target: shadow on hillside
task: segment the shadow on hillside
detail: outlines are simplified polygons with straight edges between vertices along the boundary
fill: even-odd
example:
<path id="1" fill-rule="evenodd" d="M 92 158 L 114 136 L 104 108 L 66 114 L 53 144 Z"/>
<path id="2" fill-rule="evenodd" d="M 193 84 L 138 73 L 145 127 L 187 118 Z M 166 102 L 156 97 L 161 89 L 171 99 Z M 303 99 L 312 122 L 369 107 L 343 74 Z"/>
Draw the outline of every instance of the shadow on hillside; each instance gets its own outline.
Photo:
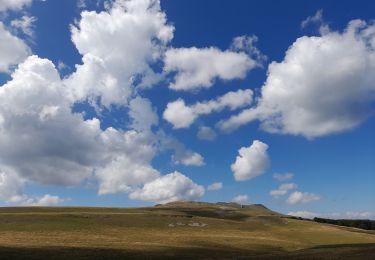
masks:
<path id="1" fill-rule="evenodd" d="M 375 252 L 375 244 L 362 244 L 358 245 L 340 245 L 324 246 L 287 253 L 278 248 L 264 248 L 264 251 L 240 250 L 233 248 L 207 248 L 203 247 L 199 248 L 167 248 L 159 250 L 148 251 L 132 250 L 109 249 L 91 248 L 59 247 L 23 248 L 25 247 L 0 247 L 0 259 L 24 260 L 45 259 L 76 259 L 80 260 L 87 259 L 373 259 Z"/>

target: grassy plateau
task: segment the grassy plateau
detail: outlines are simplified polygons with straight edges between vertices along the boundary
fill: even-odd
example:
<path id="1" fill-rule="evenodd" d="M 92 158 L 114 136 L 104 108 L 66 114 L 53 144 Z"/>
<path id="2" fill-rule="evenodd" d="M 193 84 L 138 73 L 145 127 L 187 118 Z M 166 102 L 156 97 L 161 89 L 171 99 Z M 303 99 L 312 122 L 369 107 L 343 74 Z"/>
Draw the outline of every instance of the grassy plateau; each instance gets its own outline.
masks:
<path id="1" fill-rule="evenodd" d="M 177 202 L 145 208 L 103 208 L 81 207 L 26 207 L 0 208 L 0 259 L 166 259 L 170 258 L 181 259 L 375 259 L 375 232 L 295 219 L 272 211 L 261 205 L 240 206 L 232 203 L 219 203 Z"/>

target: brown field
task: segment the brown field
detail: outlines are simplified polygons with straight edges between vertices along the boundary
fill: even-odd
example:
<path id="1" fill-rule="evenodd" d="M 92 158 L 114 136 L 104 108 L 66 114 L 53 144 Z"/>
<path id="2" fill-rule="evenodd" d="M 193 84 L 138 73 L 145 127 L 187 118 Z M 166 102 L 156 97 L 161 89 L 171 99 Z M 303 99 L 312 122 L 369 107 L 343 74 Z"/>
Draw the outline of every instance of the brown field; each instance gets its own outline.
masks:
<path id="1" fill-rule="evenodd" d="M 271 211 L 258 204 L 242 208 L 234 204 L 217 204 L 180 202 L 148 208 L 93 208 L 85 207 L 73 208 L 69 207 L 43 208 L 36 207 L 22 208 L 0 208 L 0 259 L 152 259 L 157 258 L 198 259 L 375 259 L 375 233 L 358 229 L 341 227 L 294 219 Z"/>

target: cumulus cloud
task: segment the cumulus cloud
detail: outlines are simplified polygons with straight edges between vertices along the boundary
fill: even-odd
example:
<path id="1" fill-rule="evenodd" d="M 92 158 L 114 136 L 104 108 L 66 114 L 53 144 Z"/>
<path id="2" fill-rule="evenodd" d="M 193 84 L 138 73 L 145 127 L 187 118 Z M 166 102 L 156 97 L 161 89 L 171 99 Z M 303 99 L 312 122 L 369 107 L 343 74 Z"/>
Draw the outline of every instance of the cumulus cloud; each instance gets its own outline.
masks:
<path id="1" fill-rule="evenodd" d="M 235 197 L 230 201 L 240 204 L 243 204 L 247 203 L 249 199 L 248 195 L 239 195 Z"/>
<path id="2" fill-rule="evenodd" d="M 182 128 L 187 128 L 201 115 L 205 115 L 221 111 L 226 108 L 227 108 L 233 111 L 234 110 L 245 106 L 251 104 L 252 100 L 253 92 L 249 89 L 243 90 L 238 90 L 229 92 L 224 95 L 212 100 L 202 102 L 198 102 L 195 104 L 190 106 L 186 105 L 184 100 L 181 99 L 168 103 L 166 108 L 163 114 L 164 119 L 171 123 L 175 129 Z"/>
<path id="3" fill-rule="evenodd" d="M 286 202 L 289 204 L 302 204 L 320 200 L 322 198 L 318 195 L 313 193 L 304 192 L 296 191 L 292 193 L 291 193 Z"/>
<path id="4" fill-rule="evenodd" d="M 188 166 L 201 166 L 205 164 L 204 161 L 204 159 L 199 153 L 193 152 L 186 155 L 179 160 L 176 160 L 175 163 L 178 164 L 182 164 Z"/>
<path id="5" fill-rule="evenodd" d="M 24 7 L 30 4 L 31 4 L 32 0 L 1 0 L 0 3 L 0 12 L 6 11 L 9 10 L 20 10 Z"/>
<path id="6" fill-rule="evenodd" d="M 294 175 L 293 173 L 274 173 L 273 176 L 273 178 L 280 182 L 286 181 L 292 179 Z"/>
<path id="7" fill-rule="evenodd" d="M 19 19 L 12 20 L 10 24 L 12 28 L 13 28 L 22 32 L 26 35 L 30 37 L 33 37 L 34 35 L 35 23 L 37 20 L 37 18 L 36 17 L 24 15 Z"/>
<path id="8" fill-rule="evenodd" d="M 143 187 L 132 192 L 129 196 L 132 199 L 136 199 L 155 202 L 160 203 L 166 203 L 174 201 L 187 200 L 195 200 L 201 198 L 204 194 L 204 187 L 196 184 L 190 179 L 184 175 L 178 172 L 174 172 L 160 177 L 151 182 L 146 183 Z"/>
<path id="9" fill-rule="evenodd" d="M 281 196 L 285 195 L 290 191 L 288 190 L 296 189 L 297 187 L 297 185 L 293 183 L 288 183 L 284 184 L 281 184 L 278 189 L 274 190 L 271 190 L 269 194 L 273 197 L 277 198 Z"/>
<path id="10" fill-rule="evenodd" d="M 96 119 L 84 121 L 81 114 L 73 114 L 64 94 L 65 89 L 54 66 L 49 60 L 41 59 L 36 56 L 30 56 L 12 75 L 12 79 L 0 88 L 0 115 L 2 119 L 0 126 L 0 155 L 2 164 L 12 168 L 20 175 L 30 180 L 46 184 L 60 184 L 69 185 L 76 184 L 91 173 L 92 165 L 97 161 L 94 157 L 100 158 L 100 150 L 101 144 L 95 141 L 101 134 L 99 123 Z"/>
<path id="11" fill-rule="evenodd" d="M 7 30 L 2 22 L 0 22 L 0 43 L 1 41 L 0 50 L 0 72 L 7 73 L 11 72 L 14 67 L 26 59 L 26 58 L 31 52 L 29 48 L 23 40 L 13 35 Z"/>
<path id="12" fill-rule="evenodd" d="M 216 182 L 214 183 L 213 183 L 207 186 L 207 190 L 210 191 L 219 190 L 223 188 L 223 183 L 221 182 Z"/>
<path id="13" fill-rule="evenodd" d="M 342 213 L 319 213 L 307 211 L 297 211 L 295 212 L 289 212 L 288 215 L 293 216 L 312 219 L 316 217 L 326 218 L 333 219 L 374 219 L 375 215 L 374 213 L 368 212 L 367 211 L 363 212 L 354 212 L 350 211 Z"/>
<path id="14" fill-rule="evenodd" d="M 12 79 L 0 88 L 0 146 L 1 166 L 8 168 L 18 174 L 4 175 L 2 185 L 9 187 L 9 191 L 4 188 L 1 197 L 5 200 L 14 200 L 23 193 L 19 191 L 23 186 L 24 181 L 56 185 L 79 185 L 83 180 L 94 176 L 98 181 L 99 187 L 98 194 L 106 194 L 120 192 L 130 192 L 160 177 L 160 173 L 152 167 L 151 163 L 158 149 L 158 138 L 148 130 L 152 125 L 157 123 L 157 117 L 151 113 L 144 117 L 143 112 L 149 112 L 153 111 L 148 100 L 140 98 L 133 99 L 130 103 L 130 117 L 134 119 L 131 124 L 136 130 L 121 131 L 110 127 L 102 131 L 98 118 L 84 120 L 82 114 L 72 113 L 70 101 L 65 91 L 69 91 L 64 87 L 54 66 L 49 60 L 41 59 L 36 56 L 30 56 L 12 75 Z M 204 163 L 203 158 L 198 154 L 186 149 L 183 145 L 175 141 L 176 157 L 179 163 L 187 165 L 200 165 Z M 28 204 L 37 203 L 33 198 Z"/>
<path id="15" fill-rule="evenodd" d="M 216 138 L 217 134 L 216 133 L 212 128 L 205 126 L 200 126 L 197 135 L 198 139 L 203 140 L 212 141 Z"/>
<path id="16" fill-rule="evenodd" d="M 236 157 L 236 161 L 231 165 L 231 169 L 234 174 L 235 181 L 243 181 L 251 179 L 263 174 L 269 165 L 270 164 L 270 160 L 267 153 L 268 145 L 258 140 L 254 140 L 252 144 L 248 147 L 244 147 L 240 148 L 238 152 L 238 156 Z"/>
<path id="17" fill-rule="evenodd" d="M 150 86 L 159 80 L 161 76 L 152 69 L 152 65 L 161 60 L 167 44 L 172 39 L 174 27 L 167 24 L 165 13 L 161 12 L 159 1 L 154 0 L 124 1 L 119 0 L 112 3 L 108 10 L 100 12 L 90 11 L 81 12 L 81 18 L 78 24 L 71 27 L 72 35 L 72 40 L 82 56 L 83 65 L 76 65 L 76 72 L 67 79 L 66 83 L 71 91 L 71 99 L 77 101 L 88 98 L 97 103 L 96 97 L 100 96 L 100 104 L 109 108 L 111 104 L 125 105 L 136 87 L 146 87 Z"/>
<path id="18" fill-rule="evenodd" d="M 199 49 L 195 47 L 187 48 L 169 49 L 165 54 L 165 63 L 164 70 L 166 73 L 175 72 L 174 80 L 168 87 L 174 90 L 192 91 L 211 87 L 214 83 L 216 79 L 229 80 L 245 78 L 248 71 L 260 65 L 261 61 L 257 60 L 260 53 L 254 45 L 256 41 L 255 38 L 247 38 L 244 36 L 235 39 L 233 47 L 231 50 L 222 51 L 217 48 L 212 47 Z M 243 49 L 247 50 L 252 53 L 249 56 Z M 255 52 L 254 59 L 250 56 Z M 244 45 L 240 46 L 241 42 Z"/>
<path id="19" fill-rule="evenodd" d="M 163 176 L 152 166 L 152 161 L 158 152 L 165 149 L 174 150 L 173 163 L 200 167 L 205 162 L 201 155 L 188 149 L 176 140 L 154 132 L 152 127 L 158 125 L 158 116 L 150 101 L 140 96 L 139 90 L 157 81 L 159 77 L 151 68 L 153 64 L 160 61 L 167 44 L 172 37 L 174 28 L 166 23 L 166 16 L 160 9 L 159 1 L 153 0 L 125 1 L 118 0 L 107 6 L 107 10 L 99 13 L 93 12 L 83 12 L 81 20 L 72 29 L 72 39 L 78 50 L 83 56 L 83 65 L 76 65 L 76 71 L 62 80 L 52 61 L 34 56 L 25 57 L 30 53 L 26 45 L 24 55 L 13 55 L 11 61 L 5 60 L 13 48 L 22 47 L 18 38 L 12 35 L 0 23 L 0 35 L 7 44 L 0 45 L 0 53 L 3 58 L 0 62 L 0 70 L 7 72 L 14 66 L 20 63 L 18 67 L 11 75 L 11 79 L 0 88 L 0 173 L 0 199 L 6 202 L 31 205 L 43 205 L 59 203 L 61 199 L 55 196 L 29 197 L 22 192 L 26 184 L 38 183 L 48 185 L 75 186 L 88 179 L 98 181 L 98 194 L 109 194 L 119 192 L 131 193 L 136 199 L 148 198 L 144 192 L 161 182 L 166 183 L 164 192 L 154 201 L 198 198 L 203 195 L 204 189 L 180 173 L 175 173 Z M 82 101 L 88 101 L 92 104 L 105 106 L 110 112 L 113 105 L 125 106 L 129 119 L 128 124 L 119 129 L 110 127 L 104 128 L 96 117 L 86 119 L 83 114 L 73 112 L 74 105 Z"/>
<path id="20" fill-rule="evenodd" d="M 360 20 L 352 20 L 343 32 L 329 31 L 320 36 L 304 37 L 299 38 L 289 48 L 282 62 L 272 62 L 269 66 L 267 79 L 261 91 L 261 95 L 256 106 L 242 111 L 241 113 L 219 123 L 219 127 L 224 131 L 229 131 L 237 128 L 242 125 L 257 119 L 261 122 L 261 128 L 267 132 L 297 135 L 302 135 L 308 138 L 312 138 L 351 129 L 359 125 L 372 114 L 371 104 L 375 101 L 375 53 L 374 49 L 375 43 L 375 26 L 372 22 L 368 24 Z"/>

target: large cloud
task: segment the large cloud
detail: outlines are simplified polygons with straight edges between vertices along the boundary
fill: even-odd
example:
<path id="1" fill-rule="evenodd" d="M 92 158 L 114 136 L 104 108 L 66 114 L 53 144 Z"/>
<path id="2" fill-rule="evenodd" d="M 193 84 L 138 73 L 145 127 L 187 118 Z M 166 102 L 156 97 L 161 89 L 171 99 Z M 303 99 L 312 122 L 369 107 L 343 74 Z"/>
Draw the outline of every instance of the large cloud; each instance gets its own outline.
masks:
<path id="1" fill-rule="evenodd" d="M 110 127 L 102 131 L 98 119 L 85 120 L 81 114 L 72 113 L 70 100 L 66 91 L 68 91 L 62 83 L 54 66 L 49 60 L 41 59 L 36 56 L 30 56 L 12 75 L 12 79 L 0 88 L 0 144 L 2 148 L 0 152 L 0 168 L 8 169 L 6 173 L 2 173 L 2 186 L 7 187 L 0 195 L 5 200 L 13 201 L 19 197 L 23 204 L 39 204 L 37 198 L 31 198 L 22 197 L 22 189 L 25 181 L 57 185 L 79 185 L 83 180 L 93 176 L 97 178 L 99 186 L 99 194 L 104 194 L 120 192 L 130 192 L 143 185 L 160 177 L 160 173 L 152 167 L 151 162 L 156 154 L 159 137 L 150 131 L 150 127 L 157 123 L 157 115 L 144 117 L 143 112 L 149 112 L 153 111 L 149 102 L 145 99 L 137 97 L 130 102 L 130 115 L 133 127 L 137 130 L 120 131 Z M 203 158 L 198 154 L 187 150 L 181 143 L 177 150 L 180 161 L 187 165 L 199 165 L 203 164 Z"/>
<path id="2" fill-rule="evenodd" d="M 2 72 L 9 73 L 13 67 L 25 60 L 26 58 L 31 52 L 29 48 L 23 40 L 13 35 L 7 30 L 5 28 L 4 24 L 0 21 L 0 43 L 1 41 L 0 48 L 0 73 Z"/>
<path id="3" fill-rule="evenodd" d="M 91 173 L 91 167 L 96 161 L 93 157 L 100 157 L 100 144 L 96 141 L 101 133 L 99 121 L 95 119 L 84 121 L 81 114 L 72 114 L 69 104 L 65 98 L 65 89 L 54 66 L 49 60 L 41 59 L 36 56 L 30 56 L 12 75 L 12 80 L 7 83 L 0 88 L 0 147 L 0 160 L 1 164 L 14 168 L 20 175 L 32 180 L 47 184 L 62 184 L 67 185 L 76 184 Z"/>
<path id="4" fill-rule="evenodd" d="M 228 92 L 224 95 L 212 100 L 201 102 L 197 102 L 196 104 L 189 106 L 186 105 L 184 100 L 181 99 L 168 103 L 166 108 L 163 114 L 164 119 L 171 123 L 175 129 L 182 128 L 186 128 L 190 126 L 200 115 L 206 115 L 215 112 L 221 111 L 226 108 L 233 110 L 240 108 L 247 105 L 251 104 L 252 100 L 253 92 L 249 89 L 244 90 L 238 89 L 240 90 Z"/>
<path id="5" fill-rule="evenodd" d="M 66 80 L 66 84 L 70 87 L 72 100 L 83 100 L 89 97 L 92 101 L 96 101 L 96 97 L 100 96 L 102 105 L 108 107 L 112 104 L 126 104 L 135 87 L 147 87 L 159 80 L 160 76 L 152 69 L 152 65 L 161 60 L 167 43 L 172 39 L 174 28 L 167 24 L 165 13 L 161 12 L 159 1 L 155 0 L 141 0 L 137 1 L 115 1 L 108 10 L 99 13 L 85 11 L 81 13 L 82 18 L 76 26 L 72 26 L 72 39 L 79 52 L 83 57 L 83 65 L 76 65 L 77 71 Z"/>
<path id="6" fill-rule="evenodd" d="M 257 36 L 239 36 L 234 38 L 230 49 L 223 51 L 217 48 L 213 47 L 199 49 L 195 47 L 187 48 L 169 49 L 165 54 L 165 61 L 164 71 L 167 73 L 175 72 L 174 80 L 169 86 L 172 90 L 194 91 L 205 88 L 210 88 L 214 83 L 216 79 L 228 80 L 239 79 L 243 79 L 250 70 L 262 65 L 265 57 L 255 46 L 257 40 Z"/>
<path id="7" fill-rule="evenodd" d="M 204 194 L 204 187 L 196 184 L 190 179 L 182 174 L 178 172 L 174 172 L 163 176 L 151 182 L 145 184 L 143 188 L 133 191 L 129 196 L 130 198 L 162 203 L 166 203 L 174 201 L 185 200 L 195 200 L 201 198 Z"/>
<path id="8" fill-rule="evenodd" d="M 9 187 L 0 194 L 2 200 L 32 205 L 43 205 L 62 202 L 61 198 L 51 195 L 31 197 L 24 194 L 24 186 L 30 183 L 67 186 L 80 185 L 84 180 L 93 179 L 98 183 L 98 194 L 106 194 L 124 192 L 131 194 L 133 198 L 151 200 L 143 193 L 160 182 L 165 183 L 165 194 L 151 201 L 169 201 L 177 199 L 194 199 L 203 196 L 204 189 L 179 172 L 163 176 L 152 165 L 152 161 L 159 151 L 170 149 L 174 151 L 173 163 L 191 166 L 204 166 L 204 158 L 199 154 L 188 149 L 178 141 L 165 135 L 162 131 L 154 132 L 158 122 L 158 116 L 149 99 L 141 97 L 141 89 L 152 85 L 160 79 L 162 74 L 154 71 L 155 65 L 162 60 L 168 43 L 172 38 L 174 27 L 167 24 L 165 14 L 161 11 L 159 1 L 155 0 L 121 1 L 114 1 L 104 12 L 83 12 L 80 21 L 72 27 L 72 39 L 82 57 L 83 64 L 76 66 L 76 71 L 62 80 L 52 61 L 35 56 L 31 56 L 22 62 L 30 52 L 26 46 L 27 52 L 20 59 L 6 63 L 3 70 L 9 72 L 11 68 L 21 62 L 7 83 L 0 88 L 0 170 L 3 174 L 2 185 Z M 104 130 L 98 118 L 85 119 L 84 114 L 72 112 L 76 104 L 87 100 L 98 109 L 102 104 L 110 113 L 113 105 L 124 106 L 124 111 L 128 111 L 129 121 L 119 129 L 108 127 Z M 221 106 L 233 107 L 238 100 L 229 94 L 226 98 L 200 105 L 211 111 L 221 110 Z M 4 30 L 6 37 L 11 35 Z"/>
<path id="9" fill-rule="evenodd" d="M 269 165 L 270 161 L 267 153 L 268 145 L 258 140 L 254 140 L 251 146 L 247 147 L 242 147 L 238 152 L 239 155 L 236 157 L 236 161 L 231 165 L 232 172 L 233 170 L 235 180 L 240 181 L 248 180 L 263 174 Z"/>
<path id="10" fill-rule="evenodd" d="M 268 77 L 261 91 L 262 95 L 256 107 L 244 110 L 239 114 L 219 124 L 222 130 L 231 130 L 256 119 L 261 120 L 261 127 L 267 132 L 301 135 L 311 138 L 352 129 L 368 118 L 372 113 L 371 107 L 375 99 L 375 27 L 373 23 L 367 24 L 360 20 L 352 20 L 344 32 L 328 31 L 318 37 L 302 37 L 296 40 L 286 53 L 284 60 L 280 63 L 274 62 L 269 65 Z"/>

